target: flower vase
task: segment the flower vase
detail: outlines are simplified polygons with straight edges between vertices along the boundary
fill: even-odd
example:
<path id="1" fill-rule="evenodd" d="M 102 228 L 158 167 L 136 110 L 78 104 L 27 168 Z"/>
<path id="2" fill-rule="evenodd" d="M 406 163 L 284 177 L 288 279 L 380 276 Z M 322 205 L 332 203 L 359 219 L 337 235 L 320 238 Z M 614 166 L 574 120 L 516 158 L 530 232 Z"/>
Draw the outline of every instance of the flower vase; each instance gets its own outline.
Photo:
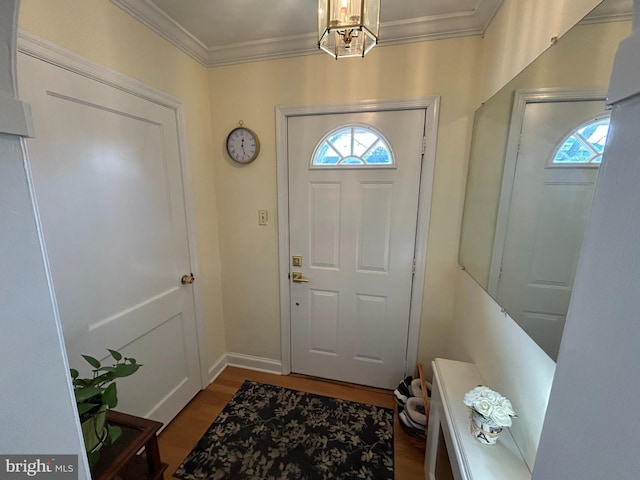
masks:
<path id="1" fill-rule="evenodd" d="M 499 436 L 503 429 L 504 428 L 491 419 L 484 416 L 472 409 L 471 411 L 470 426 L 470 432 L 478 442 L 484 445 L 494 445 L 497 441 Z"/>

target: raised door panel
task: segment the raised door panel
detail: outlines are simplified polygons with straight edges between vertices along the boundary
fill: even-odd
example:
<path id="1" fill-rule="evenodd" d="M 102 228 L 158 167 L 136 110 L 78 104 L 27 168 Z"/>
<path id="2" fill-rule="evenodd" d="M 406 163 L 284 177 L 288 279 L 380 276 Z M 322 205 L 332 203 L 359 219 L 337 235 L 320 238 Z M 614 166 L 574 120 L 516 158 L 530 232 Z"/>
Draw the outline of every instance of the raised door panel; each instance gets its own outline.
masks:
<path id="1" fill-rule="evenodd" d="M 312 268 L 337 269 L 340 263 L 340 253 L 339 244 L 341 228 L 341 183 L 310 183 L 309 188 L 309 222 L 310 232 L 308 252 Z"/>
<path id="2" fill-rule="evenodd" d="M 388 272 L 390 256 L 391 224 L 393 189 L 393 183 L 361 183 L 361 214 L 358 220 L 359 226 L 357 240 L 357 269 L 360 273 L 367 272 Z"/>

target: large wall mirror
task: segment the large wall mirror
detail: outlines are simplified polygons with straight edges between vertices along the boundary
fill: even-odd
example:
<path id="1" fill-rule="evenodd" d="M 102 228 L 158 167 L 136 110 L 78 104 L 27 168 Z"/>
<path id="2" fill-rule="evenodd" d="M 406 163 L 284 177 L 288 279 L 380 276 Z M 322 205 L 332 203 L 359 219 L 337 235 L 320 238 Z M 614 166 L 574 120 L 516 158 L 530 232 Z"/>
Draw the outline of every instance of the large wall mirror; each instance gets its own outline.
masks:
<path id="1" fill-rule="evenodd" d="M 603 107 L 617 45 L 631 33 L 632 0 L 604 0 L 600 5 L 476 111 L 475 115 L 460 245 L 459 262 L 467 271 L 540 346 L 551 358 L 556 359 L 573 284 L 573 279 L 608 130 L 608 114 Z"/>

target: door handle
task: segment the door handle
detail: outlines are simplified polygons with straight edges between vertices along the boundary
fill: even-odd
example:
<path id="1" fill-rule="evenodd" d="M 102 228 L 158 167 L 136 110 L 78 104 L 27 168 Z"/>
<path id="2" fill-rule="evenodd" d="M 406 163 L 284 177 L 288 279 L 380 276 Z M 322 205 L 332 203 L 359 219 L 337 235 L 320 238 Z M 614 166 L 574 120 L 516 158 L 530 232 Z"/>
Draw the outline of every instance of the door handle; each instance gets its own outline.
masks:
<path id="1" fill-rule="evenodd" d="M 181 284 L 184 285 L 189 285 L 194 283 L 195 279 L 195 278 L 192 273 L 184 275 L 181 278 Z"/>
<path id="2" fill-rule="evenodd" d="M 293 282 L 298 283 L 304 283 L 309 282 L 309 279 L 304 277 L 303 278 L 302 272 L 292 272 L 292 276 L 291 278 Z"/>

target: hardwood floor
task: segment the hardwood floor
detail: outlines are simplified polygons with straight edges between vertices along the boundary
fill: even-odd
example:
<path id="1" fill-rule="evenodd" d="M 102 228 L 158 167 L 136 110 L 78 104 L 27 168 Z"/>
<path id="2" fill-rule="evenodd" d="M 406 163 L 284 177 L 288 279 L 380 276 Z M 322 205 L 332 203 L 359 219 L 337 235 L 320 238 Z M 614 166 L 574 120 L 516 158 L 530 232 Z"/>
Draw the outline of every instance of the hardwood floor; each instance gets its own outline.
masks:
<path id="1" fill-rule="evenodd" d="M 170 478 L 173 473 L 204 433 L 226 404 L 246 379 L 323 395 L 395 409 L 395 401 L 391 391 L 327 381 L 298 375 L 283 376 L 231 367 L 227 367 L 214 382 L 198 394 L 162 432 L 158 440 L 162 460 L 170 465 L 166 471 L 166 478 Z M 395 478 L 399 480 L 424 478 L 423 462 L 424 458 L 424 450 L 417 447 L 411 438 L 401 428 L 395 414 L 394 429 Z"/>

